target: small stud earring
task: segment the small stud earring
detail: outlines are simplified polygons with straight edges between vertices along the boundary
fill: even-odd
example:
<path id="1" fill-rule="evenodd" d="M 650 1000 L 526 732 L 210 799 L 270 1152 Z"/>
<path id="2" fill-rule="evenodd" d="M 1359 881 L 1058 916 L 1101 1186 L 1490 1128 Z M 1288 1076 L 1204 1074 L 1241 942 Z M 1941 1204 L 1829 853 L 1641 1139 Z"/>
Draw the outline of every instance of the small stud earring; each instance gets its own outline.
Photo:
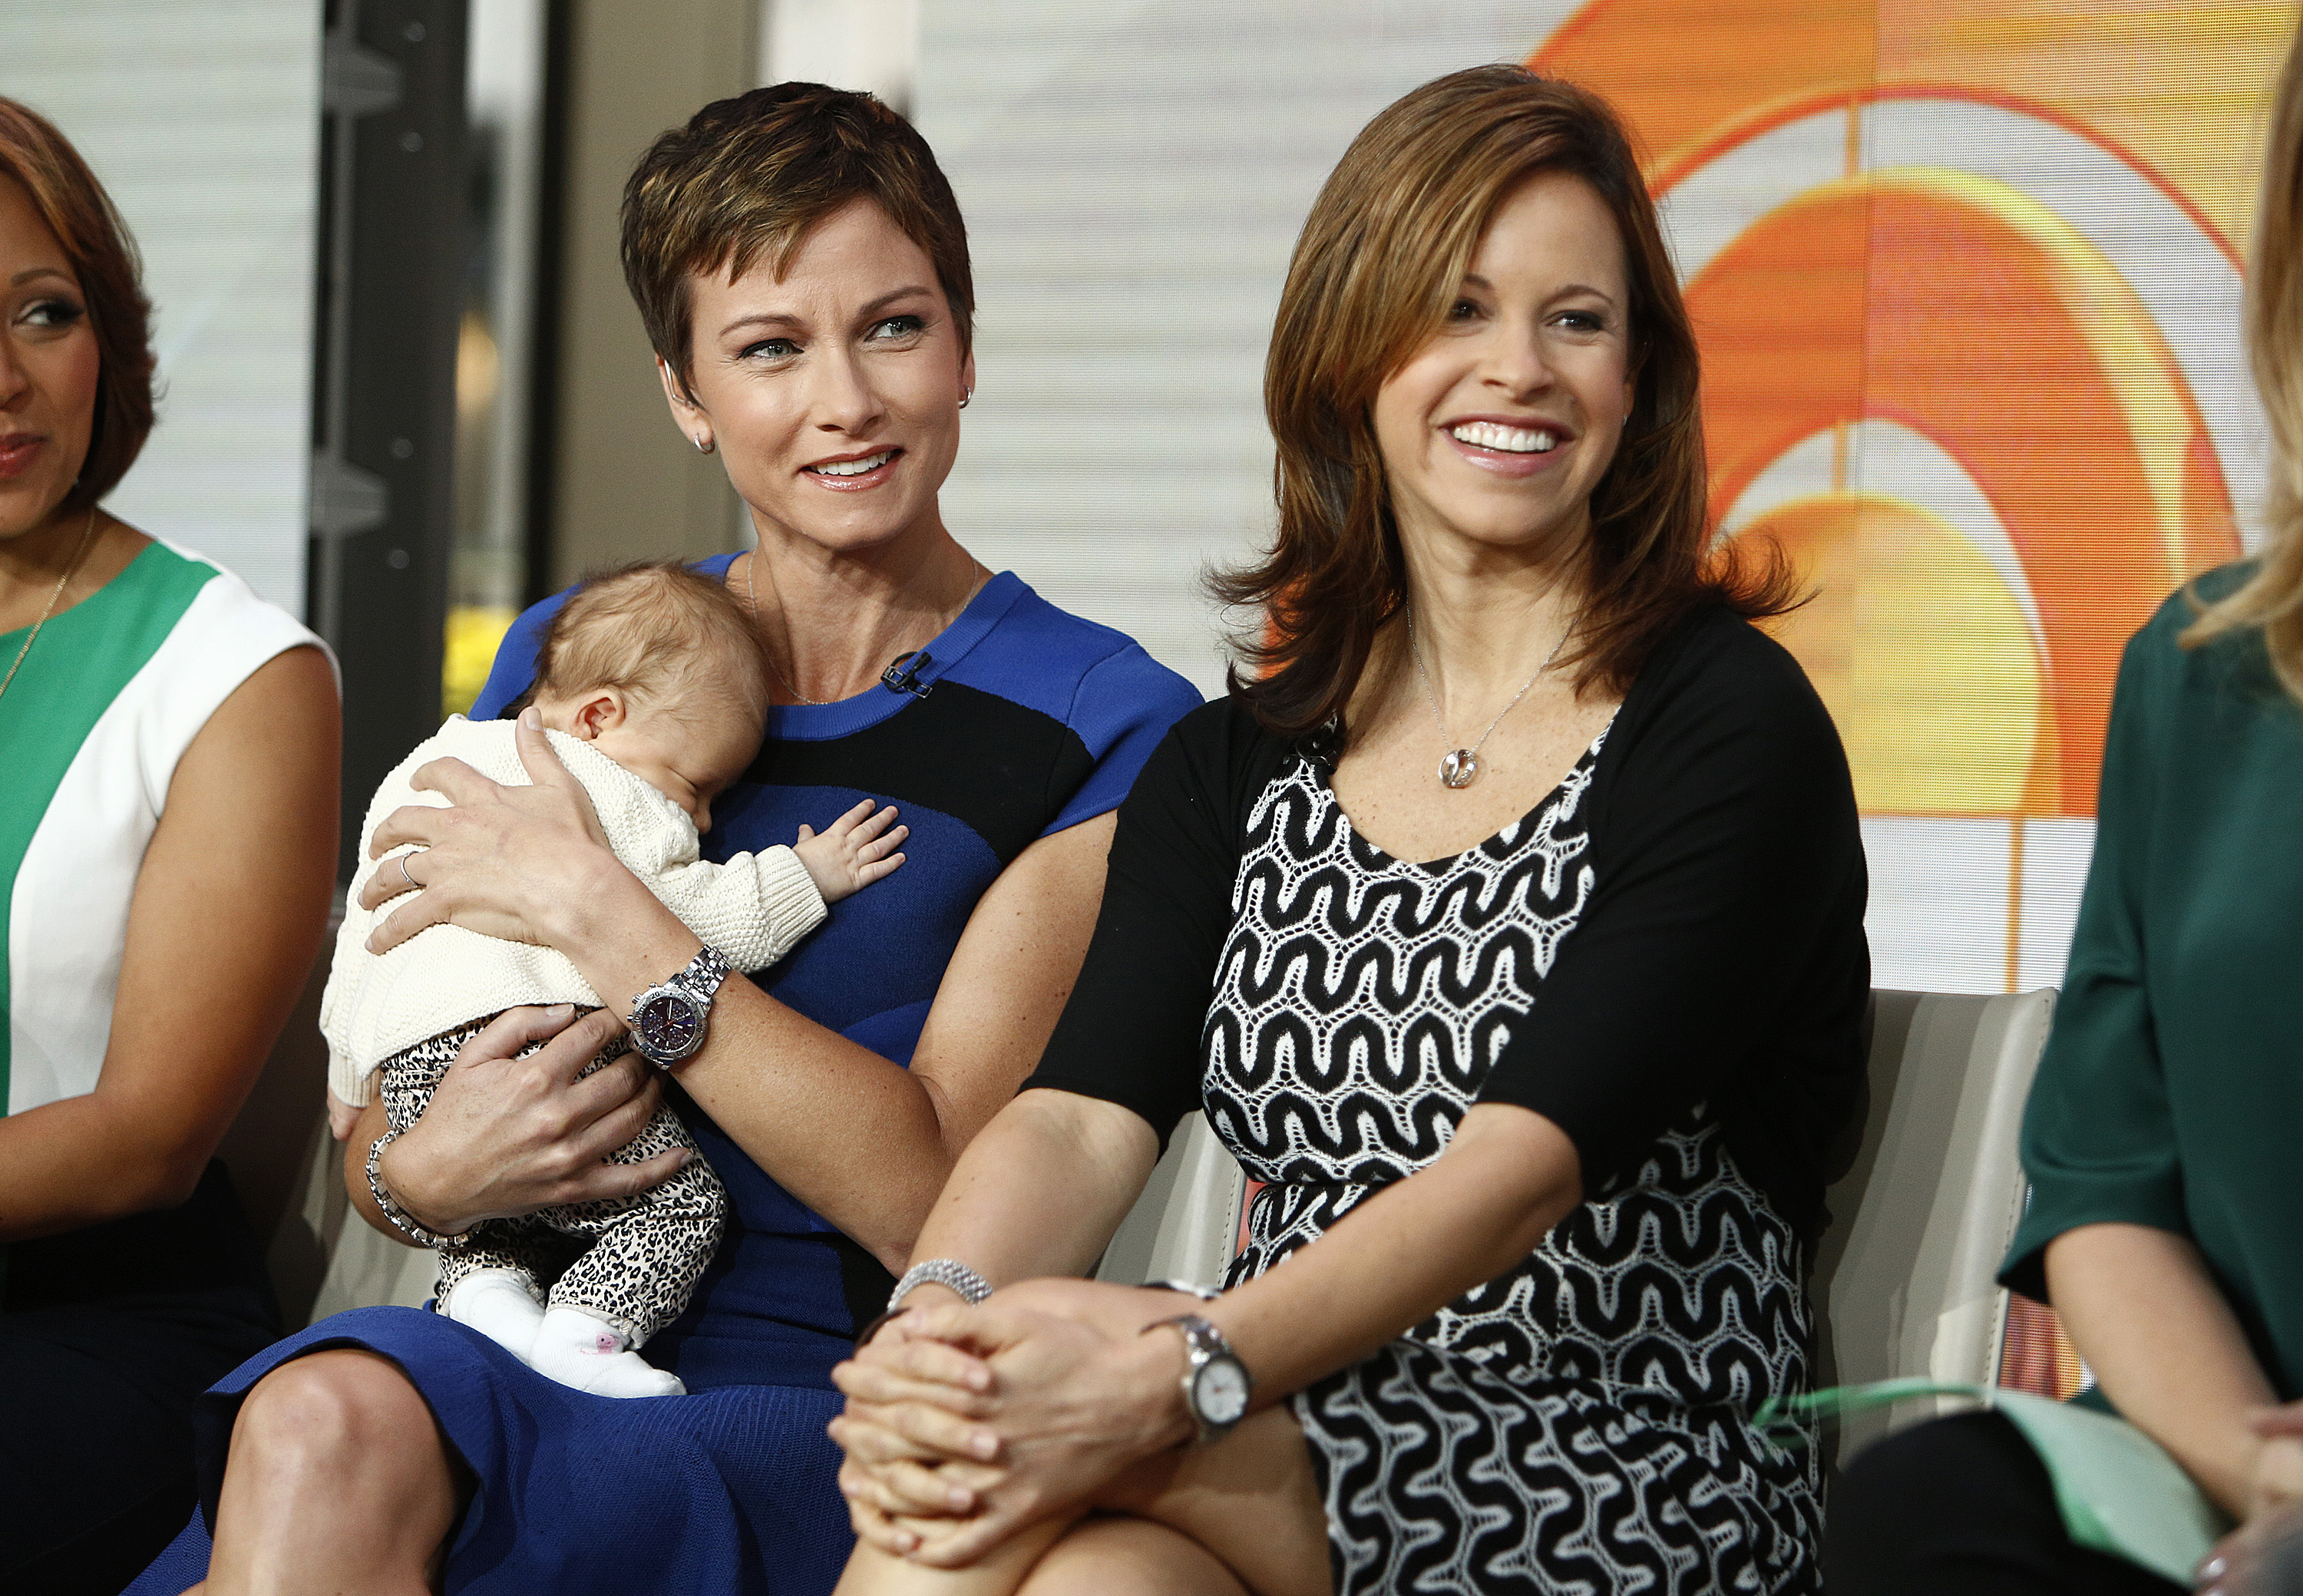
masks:
<path id="1" fill-rule="evenodd" d="M 691 438 L 698 452 L 708 455 L 713 453 L 716 448 L 716 444 L 710 435 Z"/>

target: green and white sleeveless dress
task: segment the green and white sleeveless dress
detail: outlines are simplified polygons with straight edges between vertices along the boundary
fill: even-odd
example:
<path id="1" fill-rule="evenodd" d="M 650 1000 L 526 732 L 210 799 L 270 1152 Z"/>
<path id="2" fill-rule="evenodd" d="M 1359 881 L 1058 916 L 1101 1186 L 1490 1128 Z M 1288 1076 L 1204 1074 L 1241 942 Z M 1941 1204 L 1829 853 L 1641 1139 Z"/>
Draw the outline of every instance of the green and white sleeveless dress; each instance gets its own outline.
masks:
<path id="1" fill-rule="evenodd" d="M 94 1091 L 107 1049 L 131 899 L 179 760 L 217 708 L 252 672 L 285 650 L 316 641 L 304 628 L 210 562 L 156 542 L 97 593 L 47 621 L 0 701 L 0 904 L 7 958 L 0 967 L 0 1110 L 20 1115 Z M 222 1164 L 212 1162 L 187 1203 L 0 1248 L 0 1410 L 8 1419 L 0 1450 L 0 1591 L 123 1586 L 194 1508 L 193 1412 L 199 1395 L 281 1333 L 262 1247 L 233 1195 Z M 0 671 L 25 640 L 21 630 L 0 635 Z M 228 906 L 217 906 L 215 935 L 233 935 Z"/>
<path id="2" fill-rule="evenodd" d="M 284 651 L 319 640 L 284 612 L 259 599 L 240 578 L 196 554 L 155 541 L 97 593 L 48 620 L 0 702 L 0 913 L 7 956 L 0 977 L 0 1107 L 11 1115 L 94 1090 L 106 1049 L 131 897 L 178 761 L 215 711 L 253 671 Z M 13 659 L 25 637 L 21 630 L 0 635 L 0 661 Z"/>

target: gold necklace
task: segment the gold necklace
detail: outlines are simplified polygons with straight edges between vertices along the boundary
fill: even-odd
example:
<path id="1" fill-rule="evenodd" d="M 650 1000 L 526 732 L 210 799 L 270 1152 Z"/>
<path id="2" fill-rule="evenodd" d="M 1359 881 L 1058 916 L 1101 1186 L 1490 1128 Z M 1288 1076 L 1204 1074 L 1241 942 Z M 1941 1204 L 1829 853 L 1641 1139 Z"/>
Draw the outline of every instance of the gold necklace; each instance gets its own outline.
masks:
<path id="1" fill-rule="evenodd" d="M 0 677 L 0 695 L 4 695 L 45 623 L 54 612 L 71 579 L 76 573 L 86 551 L 97 511 L 96 506 L 92 506 L 72 559 L 50 595 L 46 606 L 20 646 L 4 677 Z"/>
<path id="2" fill-rule="evenodd" d="M 954 621 L 988 582 L 992 573 L 971 554 L 971 573 L 973 584 L 959 604 L 939 621 L 932 635 L 939 635 Z M 821 706 L 833 701 L 815 700 L 801 695 L 784 675 L 770 651 L 763 647 L 762 651 L 779 685 L 797 703 L 813 706 Z M 747 606 L 757 629 L 763 625 L 756 604 L 756 593 L 752 576 L 753 562 L 761 557 L 758 550 L 754 550 L 746 562 Z"/>

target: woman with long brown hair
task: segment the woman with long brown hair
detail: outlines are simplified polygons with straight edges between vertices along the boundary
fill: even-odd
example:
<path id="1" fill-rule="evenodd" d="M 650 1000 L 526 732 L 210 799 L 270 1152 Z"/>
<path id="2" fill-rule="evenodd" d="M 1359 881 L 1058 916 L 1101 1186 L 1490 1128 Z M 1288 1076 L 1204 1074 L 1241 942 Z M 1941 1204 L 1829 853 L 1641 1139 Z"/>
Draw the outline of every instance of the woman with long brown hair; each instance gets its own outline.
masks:
<path id="1" fill-rule="evenodd" d="M 2273 442 L 2265 544 L 2257 559 L 2211 571 L 2168 600 L 2128 645 L 2118 678 L 2102 772 L 2095 847 L 2053 1030 L 2027 1105 L 2021 1152 L 2032 1194 L 2001 1277 L 2005 1286 L 2053 1306 L 2097 1383 L 2075 1400 L 2119 1414 L 2155 1440 L 2240 1529 L 2201 1570 L 2203 1585 L 2235 1589 L 2265 1530 L 2303 1500 L 2303 1189 L 2294 1137 L 2303 1110 L 2293 992 L 2303 958 L 2303 39 L 2297 42 L 2278 82 L 2247 292 L 2246 341 Z M 2048 1592 L 2152 1596 L 2179 1586 L 2071 1541 L 2046 1469 L 2008 1421 L 1988 1411 L 1944 1418 L 1882 1441 L 1853 1460 L 1834 1503 L 1831 1584 L 1835 1592 Z"/>
<path id="2" fill-rule="evenodd" d="M 1857 1094 L 1867 975 L 1864 868 L 1844 756 L 1797 663 L 1749 623 L 1787 604 L 1782 575 L 1708 557 L 1695 348 L 1651 206 L 1621 126 L 1593 96 L 1511 66 L 1447 76 L 1388 107 L 1356 139 L 1313 206 L 1288 275 L 1268 364 L 1267 407 L 1278 445 L 1279 533 L 1268 559 L 1219 585 L 1272 620 L 1231 696 L 1177 724 L 1122 807 L 1099 925 L 1078 985 L 1036 1074 L 959 1161 L 883 1324 L 842 1371 L 844 1482 L 862 1539 L 843 1592 L 1814 1591 L 1819 1507 L 1812 1454 L 1783 1450 L 1750 1426 L 1759 1403 L 1805 1387 L 1811 1316 L 1803 1285 L 1832 1141 Z M 1185 1114 L 1198 1107 L 1259 1181 L 1245 1246 L 1211 1301 L 1082 1280 Z"/>

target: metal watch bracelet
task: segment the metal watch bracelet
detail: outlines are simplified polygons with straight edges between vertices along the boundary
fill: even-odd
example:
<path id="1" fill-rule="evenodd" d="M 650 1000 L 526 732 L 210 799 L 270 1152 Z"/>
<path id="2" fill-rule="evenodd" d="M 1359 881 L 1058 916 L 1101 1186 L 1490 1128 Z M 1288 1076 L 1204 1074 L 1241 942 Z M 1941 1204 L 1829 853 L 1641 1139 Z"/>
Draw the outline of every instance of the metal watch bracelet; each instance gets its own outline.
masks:
<path id="1" fill-rule="evenodd" d="M 912 1266 L 898 1283 L 886 1305 L 892 1312 L 908 1293 L 920 1285 L 932 1283 L 945 1287 L 958 1295 L 971 1306 L 979 1305 L 992 1294 L 993 1288 L 984 1278 L 966 1264 L 951 1258 L 928 1260 Z"/>
<path id="2" fill-rule="evenodd" d="M 373 1142 L 366 1161 L 366 1173 L 371 1193 L 382 1214 L 395 1229 L 419 1246 L 437 1249 L 461 1240 L 468 1232 L 445 1237 L 420 1224 L 396 1202 L 384 1183 L 379 1168 L 382 1151 L 401 1133 L 397 1129 L 389 1129 Z"/>

